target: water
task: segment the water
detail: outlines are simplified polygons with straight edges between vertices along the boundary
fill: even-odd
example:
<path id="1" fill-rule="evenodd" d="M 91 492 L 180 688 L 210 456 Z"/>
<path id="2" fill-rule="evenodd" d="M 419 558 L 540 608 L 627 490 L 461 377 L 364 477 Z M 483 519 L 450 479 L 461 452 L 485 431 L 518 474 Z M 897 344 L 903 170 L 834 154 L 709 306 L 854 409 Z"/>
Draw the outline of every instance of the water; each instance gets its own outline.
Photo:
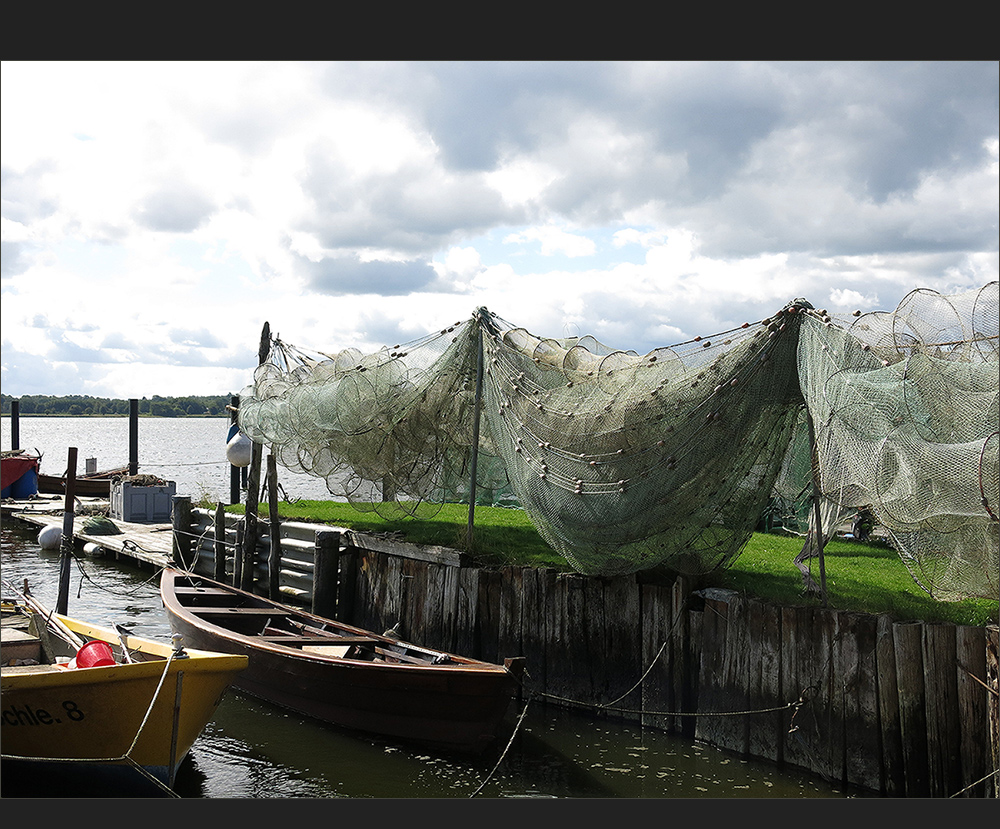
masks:
<path id="1" fill-rule="evenodd" d="M 226 457 L 226 445 L 230 424 L 228 418 L 144 418 L 138 418 L 138 472 L 177 482 L 177 494 L 191 496 L 196 503 L 204 496 L 213 501 L 230 502 L 230 466 Z M 69 447 L 77 447 L 76 475 L 84 475 L 87 459 L 94 458 L 99 471 L 129 466 L 129 418 L 24 417 L 19 418 L 19 448 L 41 453 L 40 473 L 61 476 L 67 471 Z M 304 474 L 294 474 L 279 466 L 278 481 L 288 498 L 327 499 L 331 497 L 323 480 Z M 11 447 L 10 418 L 4 417 L 0 444 L 5 450 Z"/>
<path id="2" fill-rule="evenodd" d="M 496 749 L 474 760 L 443 755 L 343 731 L 229 691 L 180 772 L 174 789 L 182 798 L 540 798 L 844 798 L 851 795 L 811 774 L 775 768 L 651 729 L 531 701 L 522 720 L 522 708 L 513 705 Z M 205 492 L 228 501 L 229 469 L 225 459 L 226 419 L 144 419 L 140 421 L 139 471 L 177 481 L 177 492 L 198 499 Z M 141 637 L 169 637 L 170 628 L 158 596 L 156 573 L 128 562 L 80 557 L 73 565 L 69 602 L 70 613 L 103 624 L 122 623 Z M 68 446 L 77 446 L 80 467 L 86 457 L 96 457 L 101 470 L 128 463 L 128 422 L 124 419 L 20 418 L 20 447 L 43 452 L 43 471 L 61 475 Z M 5 579 L 20 584 L 26 578 L 34 594 L 50 608 L 56 604 L 60 554 L 39 549 L 36 530 L 9 526 L 7 521 L 0 532 L 0 568 Z M 321 484 L 278 472 L 292 497 L 326 498 Z M 54 797 L 51 787 L 41 780 L 35 787 L 15 789 L 6 774 L 0 778 L 3 797 Z M 134 796 L 126 791 L 77 792 L 61 788 L 59 796 Z M 10 447 L 9 420 L 3 419 L 3 447 Z"/>

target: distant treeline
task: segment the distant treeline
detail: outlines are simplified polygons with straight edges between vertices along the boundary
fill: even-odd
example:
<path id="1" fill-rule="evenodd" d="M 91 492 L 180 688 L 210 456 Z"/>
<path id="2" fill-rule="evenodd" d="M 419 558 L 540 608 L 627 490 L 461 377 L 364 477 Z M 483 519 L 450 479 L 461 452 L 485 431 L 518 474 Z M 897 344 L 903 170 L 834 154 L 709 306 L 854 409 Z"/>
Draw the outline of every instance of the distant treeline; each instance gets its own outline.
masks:
<path id="1" fill-rule="evenodd" d="M 8 416 L 11 412 L 11 400 L 19 400 L 19 416 L 128 416 L 130 412 L 130 401 L 126 399 L 115 399 L 78 395 L 59 396 L 39 395 L 26 395 L 17 398 L 3 394 L 0 398 L 0 413 Z M 230 414 L 226 409 L 234 395 L 221 396 L 164 397 L 155 395 L 151 398 L 144 397 L 138 400 L 138 416 L 173 417 L 214 416 L 226 416 Z"/>

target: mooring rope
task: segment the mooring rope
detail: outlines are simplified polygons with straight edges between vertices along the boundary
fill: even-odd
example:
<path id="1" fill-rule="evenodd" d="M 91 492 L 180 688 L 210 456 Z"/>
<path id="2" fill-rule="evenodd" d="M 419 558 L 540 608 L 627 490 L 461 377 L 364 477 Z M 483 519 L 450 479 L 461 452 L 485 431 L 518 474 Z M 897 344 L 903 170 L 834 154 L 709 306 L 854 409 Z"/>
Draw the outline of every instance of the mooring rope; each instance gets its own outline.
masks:
<path id="1" fill-rule="evenodd" d="M 504 760 L 512 745 L 518 733 L 527 713 L 530 701 L 530 697 L 526 702 L 509 740 L 508 743 L 494 767 L 476 790 L 469 797 L 474 798 L 479 794 L 496 772 Z"/>

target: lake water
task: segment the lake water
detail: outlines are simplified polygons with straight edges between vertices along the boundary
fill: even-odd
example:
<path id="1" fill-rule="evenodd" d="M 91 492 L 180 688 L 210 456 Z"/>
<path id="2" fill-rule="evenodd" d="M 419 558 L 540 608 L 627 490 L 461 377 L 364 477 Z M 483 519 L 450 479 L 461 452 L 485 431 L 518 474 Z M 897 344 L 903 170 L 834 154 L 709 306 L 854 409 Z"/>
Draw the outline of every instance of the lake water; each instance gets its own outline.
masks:
<path id="1" fill-rule="evenodd" d="M 757 762 L 655 730 L 532 701 L 525 712 L 512 705 L 501 740 L 493 751 L 474 759 L 446 756 L 342 731 L 230 691 L 194 747 L 176 782 L 175 793 L 184 798 L 433 798 L 440 799 L 535 798 L 689 798 L 693 799 L 772 798 L 845 798 L 852 795 L 810 774 Z M 225 457 L 226 419 L 141 419 L 139 427 L 139 472 L 177 481 L 177 493 L 199 499 L 203 494 L 229 502 L 229 467 Z M 143 637 L 169 637 L 170 629 L 158 595 L 156 573 L 127 562 L 81 557 L 73 564 L 69 613 L 101 623 L 121 623 Z M 78 473 L 89 456 L 97 459 L 99 470 L 128 465 L 128 419 L 99 418 L 34 418 L 21 416 L 19 447 L 43 453 L 42 472 L 62 475 L 70 445 L 78 448 Z M 0 531 L 0 566 L 4 579 L 19 584 L 26 578 L 34 594 L 50 608 L 56 603 L 60 554 L 39 549 L 36 531 L 6 525 Z M 44 781 L 14 781 L 2 774 L 2 797 L 132 797 L 129 791 L 76 791 L 68 787 L 55 791 Z M 329 498 L 322 483 L 278 469 L 280 482 L 290 497 Z M 10 448 L 10 419 L 3 418 L 2 448 Z"/>

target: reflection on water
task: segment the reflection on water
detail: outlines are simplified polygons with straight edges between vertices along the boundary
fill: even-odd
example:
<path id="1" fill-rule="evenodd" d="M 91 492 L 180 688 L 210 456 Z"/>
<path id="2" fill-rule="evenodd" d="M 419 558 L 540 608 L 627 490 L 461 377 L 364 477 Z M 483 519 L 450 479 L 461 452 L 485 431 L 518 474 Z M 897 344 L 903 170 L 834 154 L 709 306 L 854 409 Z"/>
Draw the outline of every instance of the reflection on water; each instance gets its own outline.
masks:
<path id="1" fill-rule="evenodd" d="M 194 747 L 177 780 L 175 791 L 184 798 L 840 798 L 846 794 L 812 775 L 777 769 L 660 732 L 532 702 L 515 735 L 520 709 L 509 711 L 506 731 L 493 751 L 474 759 L 444 756 L 334 728 L 230 691 Z M 128 562 L 78 557 L 73 565 L 69 604 L 70 613 L 103 624 L 122 623 L 140 636 L 169 637 L 169 625 L 159 599 L 156 573 Z M 5 525 L 0 536 L 0 565 L 4 579 L 20 585 L 26 578 L 33 593 L 50 608 L 57 602 L 59 554 L 39 549 L 36 530 Z M 5 772 L 0 777 L 3 797 L 97 796 L 102 797 L 137 796 L 133 791 L 57 788 L 48 780 L 16 780 Z"/>

